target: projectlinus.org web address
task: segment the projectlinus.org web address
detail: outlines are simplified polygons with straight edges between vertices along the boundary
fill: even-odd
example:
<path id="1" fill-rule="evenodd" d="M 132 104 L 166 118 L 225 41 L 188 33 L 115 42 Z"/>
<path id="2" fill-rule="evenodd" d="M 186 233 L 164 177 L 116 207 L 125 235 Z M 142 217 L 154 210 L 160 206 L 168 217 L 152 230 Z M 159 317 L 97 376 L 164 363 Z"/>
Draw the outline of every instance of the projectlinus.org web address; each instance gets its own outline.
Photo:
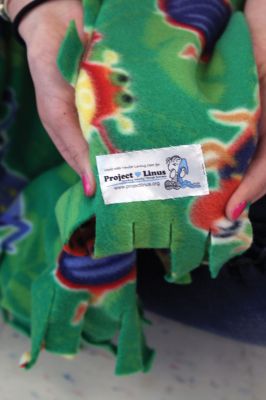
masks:
<path id="1" fill-rule="evenodd" d="M 121 186 L 112 187 L 116 190 L 125 189 L 137 187 L 141 187 L 154 186 L 160 186 L 160 182 L 148 182 L 146 183 L 132 184 Z"/>

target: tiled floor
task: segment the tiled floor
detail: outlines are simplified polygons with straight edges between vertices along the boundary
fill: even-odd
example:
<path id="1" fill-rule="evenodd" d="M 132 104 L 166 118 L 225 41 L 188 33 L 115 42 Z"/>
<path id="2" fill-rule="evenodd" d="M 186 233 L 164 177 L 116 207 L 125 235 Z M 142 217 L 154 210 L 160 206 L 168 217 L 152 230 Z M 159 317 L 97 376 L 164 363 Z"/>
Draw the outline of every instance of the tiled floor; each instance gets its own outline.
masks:
<path id="1" fill-rule="evenodd" d="M 90 347 L 84 348 L 75 360 L 69 361 L 57 356 L 43 352 L 36 366 L 30 371 L 21 370 L 17 365 L 21 353 L 28 349 L 28 340 L 0 322 L 0 400 L 30 399 L 55 400 L 92 399 L 97 400 L 125 400 L 129 399 L 164 400 L 264 400 L 266 396 L 266 348 L 252 346 L 226 339 L 179 324 L 149 313 L 148 317 L 154 322 L 153 326 L 146 329 L 149 344 L 157 349 L 157 355 L 153 369 L 149 374 L 140 374 L 127 377 L 113 377 L 114 359 L 107 352 Z"/>

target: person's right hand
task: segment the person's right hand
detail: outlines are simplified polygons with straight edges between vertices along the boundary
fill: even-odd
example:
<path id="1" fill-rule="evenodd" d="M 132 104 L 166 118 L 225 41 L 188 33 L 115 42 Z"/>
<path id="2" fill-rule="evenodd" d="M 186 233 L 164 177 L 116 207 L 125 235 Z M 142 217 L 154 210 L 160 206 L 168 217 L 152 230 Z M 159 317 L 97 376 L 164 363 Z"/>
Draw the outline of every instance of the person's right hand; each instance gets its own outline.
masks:
<path id="1" fill-rule="evenodd" d="M 35 89 L 38 112 L 42 122 L 46 130 L 57 148 L 66 161 L 77 173 L 82 178 L 85 194 L 91 196 L 95 191 L 95 180 L 89 162 L 88 146 L 81 132 L 74 99 L 74 90 L 61 76 L 57 68 L 56 61 L 59 48 L 71 20 L 75 20 L 81 40 L 85 43 L 85 38 L 83 34 L 83 13 L 81 0 L 49 0 L 35 8 L 26 15 L 20 24 L 19 31 L 27 46 L 27 52 L 28 62 Z M 10 0 L 8 4 L 8 11 L 12 20 L 16 15 L 30 0 Z"/>
<path id="2" fill-rule="evenodd" d="M 250 29 L 253 42 L 254 52 L 257 67 L 260 86 L 261 112 L 260 122 L 258 132 L 258 143 L 257 148 L 251 163 L 243 178 L 243 179 L 237 190 L 232 195 L 226 207 L 226 213 L 229 219 L 237 220 L 246 207 L 248 203 L 253 203 L 266 194 L 266 176 L 265 172 L 266 164 L 266 0 L 247 0 L 245 4 L 245 15 Z"/>

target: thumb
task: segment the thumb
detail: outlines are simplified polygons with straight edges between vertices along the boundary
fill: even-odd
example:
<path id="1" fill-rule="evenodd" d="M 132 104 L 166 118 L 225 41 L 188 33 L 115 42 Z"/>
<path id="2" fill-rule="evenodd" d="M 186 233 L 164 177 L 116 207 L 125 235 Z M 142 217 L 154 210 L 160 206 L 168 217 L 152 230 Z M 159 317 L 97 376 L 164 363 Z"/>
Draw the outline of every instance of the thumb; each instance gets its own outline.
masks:
<path id="1" fill-rule="evenodd" d="M 241 183 L 238 188 L 233 194 L 229 200 L 226 207 L 226 216 L 231 220 L 235 220 L 239 218 L 242 213 L 249 204 L 254 202 L 263 196 L 266 192 L 266 176 L 265 172 L 266 164 L 266 135 L 264 130 L 263 134 L 259 140 L 257 150 L 251 163 Z"/>
<path id="2" fill-rule="evenodd" d="M 261 110 L 260 120 L 258 126 L 259 137 L 256 151 L 247 171 L 244 176 L 240 185 L 230 198 L 226 207 L 226 215 L 229 219 L 234 220 L 238 219 L 248 204 L 250 204 L 261 198 L 266 192 L 266 175 L 265 171 L 266 163 L 266 79 L 261 76 L 260 79 L 260 88 Z"/>
<path id="3" fill-rule="evenodd" d="M 43 124 L 52 140 L 60 153 L 66 161 L 77 173 L 82 179 L 85 195 L 90 196 L 94 194 L 96 187 L 95 181 L 89 160 L 89 148 L 87 143 L 81 132 L 78 119 L 77 112 L 74 105 L 61 101 L 57 104 L 53 100 L 53 108 L 48 111 L 46 108 L 46 118 L 41 118 Z"/>

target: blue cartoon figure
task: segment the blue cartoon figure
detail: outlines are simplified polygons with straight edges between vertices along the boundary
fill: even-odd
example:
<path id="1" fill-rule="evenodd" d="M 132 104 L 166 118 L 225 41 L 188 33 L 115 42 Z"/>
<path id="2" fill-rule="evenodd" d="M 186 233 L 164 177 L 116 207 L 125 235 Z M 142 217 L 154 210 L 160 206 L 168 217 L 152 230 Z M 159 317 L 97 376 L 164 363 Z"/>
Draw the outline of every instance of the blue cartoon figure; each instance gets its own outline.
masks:
<path id="1" fill-rule="evenodd" d="M 191 181 L 184 179 L 185 176 L 189 174 L 189 169 L 188 164 L 186 159 L 181 157 L 177 155 L 170 157 L 167 158 L 166 161 L 168 168 L 169 172 L 170 170 L 169 176 L 171 180 L 167 180 L 165 183 L 165 188 L 168 190 L 174 189 L 177 190 L 187 188 L 198 188 L 201 186 L 199 182 L 192 183 Z"/>

